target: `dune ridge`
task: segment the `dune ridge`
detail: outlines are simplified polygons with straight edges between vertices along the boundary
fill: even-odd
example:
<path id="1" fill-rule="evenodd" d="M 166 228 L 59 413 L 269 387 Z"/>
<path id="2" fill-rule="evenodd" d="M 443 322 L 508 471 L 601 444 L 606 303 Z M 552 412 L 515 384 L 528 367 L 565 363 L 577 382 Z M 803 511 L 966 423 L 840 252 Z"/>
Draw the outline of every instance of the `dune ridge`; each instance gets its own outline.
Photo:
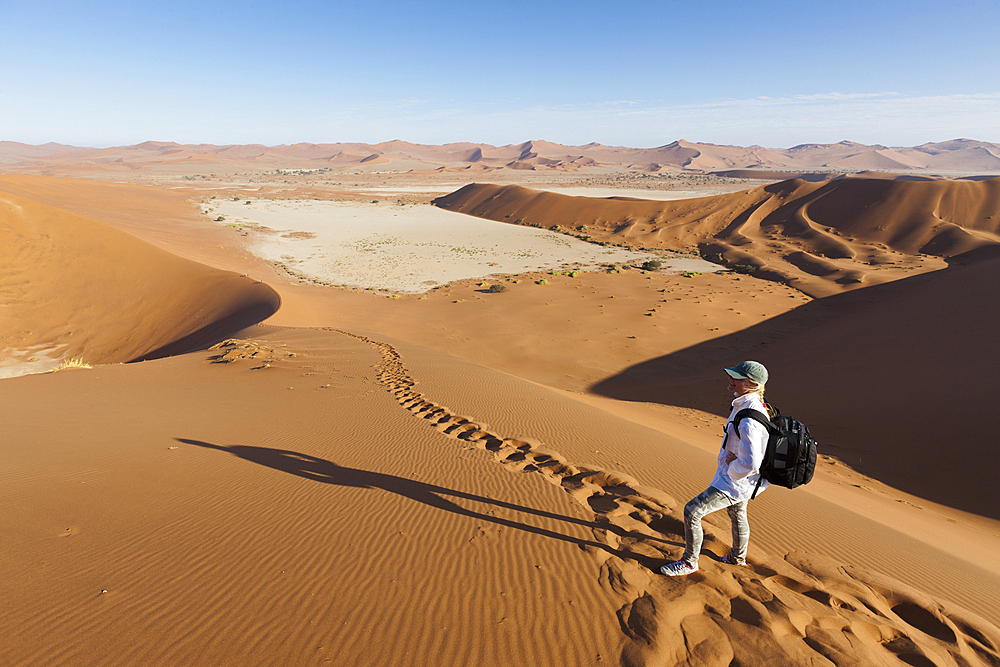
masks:
<path id="1" fill-rule="evenodd" d="M 78 357 L 91 364 L 117 363 L 158 357 L 186 351 L 267 318 L 278 309 L 280 299 L 270 287 L 252 280 L 176 257 L 99 222 L 12 194 L 0 194 L 0 257 L 6 273 L 0 292 L 4 311 L 1 353 L 8 373 L 17 366 L 22 372 L 35 368 L 45 370 L 62 359 Z"/>
<path id="2" fill-rule="evenodd" d="M 982 416 L 992 413 L 994 337 L 989 333 L 1000 325 L 1000 314 L 989 306 L 1000 288 L 1000 258 L 993 258 L 819 300 L 738 332 L 639 363 L 593 385 L 591 391 L 623 400 L 656 402 L 718 412 L 710 381 L 720 363 L 741 356 L 767 358 L 774 378 L 781 378 L 771 393 L 776 406 L 793 405 L 796 417 L 811 425 L 825 452 L 901 490 L 979 515 L 1000 519 L 1000 512 L 992 499 L 992 472 L 1000 463 L 1000 452 L 992 445 L 994 426 Z M 823 390 L 803 392 L 789 388 L 818 386 Z M 956 466 L 954 461 L 975 462 Z"/>
<path id="3" fill-rule="evenodd" d="M 975 614 L 965 619 L 911 587 L 857 567 L 844 567 L 829 558 L 793 553 L 782 558 L 758 557 L 746 572 L 709 570 L 691 579 L 710 588 L 709 603 L 690 583 L 648 576 L 676 550 L 664 549 L 662 536 L 677 531 L 683 520 L 683 505 L 662 490 L 645 486 L 626 474 L 572 464 L 556 451 L 535 439 L 499 435 L 487 424 L 454 413 L 421 393 L 394 346 L 349 332 L 333 330 L 369 343 L 382 354 L 376 377 L 404 408 L 446 435 L 492 452 L 496 460 L 518 471 L 539 473 L 597 515 L 599 528 L 593 531 L 602 544 L 584 546 L 598 560 L 610 588 L 630 599 L 617 613 L 628 640 L 623 650 L 622 664 L 731 664 L 737 662 L 800 665 L 822 657 L 838 664 L 853 664 L 853 655 L 864 654 L 857 664 L 878 664 L 895 656 L 907 664 L 999 660 L 1000 632 Z M 955 647 L 950 649 L 924 638 L 928 635 Z"/>
<path id="4" fill-rule="evenodd" d="M 752 272 L 754 276 L 785 283 L 815 297 L 896 279 L 911 272 L 942 268 L 945 260 L 965 259 L 1000 249 L 1000 178 L 978 181 L 912 181 L 854 178 L 817 183 L 795 179 L 727 195 L 667 202 L 617 198 L 572 197 L 513 185 L 473 184 L 433 201 L 441 208 L 504 222 L 559 228 L 598 242 L 683 251 L 696 247 L 703 256 Z"/>

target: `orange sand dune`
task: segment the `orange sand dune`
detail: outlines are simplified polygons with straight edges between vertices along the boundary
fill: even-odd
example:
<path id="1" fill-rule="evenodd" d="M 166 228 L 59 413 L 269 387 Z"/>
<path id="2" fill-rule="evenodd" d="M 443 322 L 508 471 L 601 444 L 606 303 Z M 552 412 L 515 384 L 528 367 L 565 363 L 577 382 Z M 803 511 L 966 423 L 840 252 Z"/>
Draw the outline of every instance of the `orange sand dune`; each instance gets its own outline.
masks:
<path id="1" fill-rule="evenodd" d="M 677 250 L 697 247 L 703 255 L 753 271 L 755 276 L 784 282 L 810 295 L 823 296 L 866 285 L 894 280 L 912 272 L 944 267 L 944 260 L 1000 247 L 1000 177 L 983 181 L 943 181 L 921 182 L 874 179 L 844 179 L 812 184 L 796 179 L 732 194 L 697 199 L 665 202 L 616 198 L 571 197 L 517 186 L 473 184 L 434 201 L 440 207 L 494 220 L 567 229 L 601 242 Z"/>
<path id="2" fill-rule="evenodd" d="M 0 190 L 19 187 L 157 241 L 227 267 L 242 261 L 271 287 L 171 256 L 106 226 L 17 194 L 4 195 L 0 260 L 18 270 L 3 275 L 5 294 L 19 295 L 10 335 L 21 336 L 79 319 L 89 348 L 122 354 L 134 334 L 152 342 L 166 330 L 180 334 L 231 313 L 251 323 L 284 305 L 269 321 L 315 328 L 254 327 L 215 348 L 150 361 L 0 380 L 0 481 L 0 540 L 11 547 L 0 551 L 0 664 L 8 665 L 604 665 L 1000 665 L 998 523 L 980 506 L 970 515 L 950 509 L 981 501 L 954 476 L 963 469 L 981 485 L 997 461 L 975 442 L 991 441 L 988 424 L 994 317 L 977 315 L 997 287 L 995 258 L 802 304 L 804 297 L 786 286 L 732 274 L 685 276 L 650 273 L 548 275 L 544 286 L 526 277 L 496 295 L 471 282 L 400 300 L 292 283 L 237 253 L 239 237 L 207 230 L 183 195 L 64 179 L 2 180 Z M 752 504 L 750 568 L 736 569 L 718 562 L 730 539 L 725 515 L 710 517 L 700 573 L 682 580 L 662 578 L 657 569 L 683 549 L 682 505 L 711 479 L 725 394 L 720 368 L 748 355 L 772 368 L 771 399 L 814 426 L 829 452 L 874 472 L 902 487 L 940 490 L 940 507 L 863 478 L 826 457 L 812 485 L 792 491 L 771 488 Z M 986 200 L 947 207 L 942 196 L 935 214 L 989 210 Z M 593 383 L 598 391 L 635 404 L 572 393 Z M 920 224 L 903 238 L 899 248 L 919 245 Z M 973 231 L 988 241 L 988 222 Z M 632 206 L 638 200 L 594 200 Z"/>
<path id="3" fill-rule="evenodd" d="M 0 384 L 0 398 L 19 418 L 3 417 L 7 438 L 0 498 L 12 516 L 0 526 L 3 564 L 0 661 L 10 665 L 275 664 L 424 665 L 692 664 L 989 665 L 1000 659 L 1000 631 L 992 602 L 1000 592 L 1000 578 L 964 560 L 942 569 L 943 554 L 859 514 L 838 507 L 807 491 L 768 490 L 755 505 L 751 567 L 744 570 L 720 565 L 729 529 L 712 518 L 701 573 L 679 582 L 655 574 L 658 567 L 679 554 L 682 505 L 712 468 L 714 455 L 530 383 L 400 341 L 337 331 L 259 329 L 216 349 L 148 363 L 18 378 Z"/>
<path id="4" fill-rule="evenodd" d="M 0 295 L 4 309 L 2 324 L 3 357 L 7 362 L 82 357 L 86 363 L 111 363 L 154 357 L 188 350 L 268 317 L 278 309 L 279 300 L 275 292 L 262 283 L 178 258 L 101 223 L 16 195 L 4 194 L 0 196 L 0 261 L 4 265 Z"/>

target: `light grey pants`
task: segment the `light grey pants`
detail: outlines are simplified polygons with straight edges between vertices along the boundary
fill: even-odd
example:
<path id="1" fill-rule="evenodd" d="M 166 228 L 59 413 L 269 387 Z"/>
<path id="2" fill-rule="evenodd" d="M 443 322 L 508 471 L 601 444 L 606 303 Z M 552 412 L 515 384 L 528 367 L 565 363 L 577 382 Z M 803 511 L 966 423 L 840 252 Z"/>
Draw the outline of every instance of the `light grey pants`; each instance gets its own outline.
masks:
<path id="1" fill-rule="evenodd" d="M 704 535 L 701 523 L 703 517 L 710 513 L 726 508 L 732 524 L 732 548 L 729 555 L 739 564 L 745 564 L 750 530 L 747 518 L 747 500 L 735 502 L 724 493 L 714 487 L 710 486 L 685 506 L 685 539 L 686 547 L 682 560 L 689 565 L 697 566 Z"/>

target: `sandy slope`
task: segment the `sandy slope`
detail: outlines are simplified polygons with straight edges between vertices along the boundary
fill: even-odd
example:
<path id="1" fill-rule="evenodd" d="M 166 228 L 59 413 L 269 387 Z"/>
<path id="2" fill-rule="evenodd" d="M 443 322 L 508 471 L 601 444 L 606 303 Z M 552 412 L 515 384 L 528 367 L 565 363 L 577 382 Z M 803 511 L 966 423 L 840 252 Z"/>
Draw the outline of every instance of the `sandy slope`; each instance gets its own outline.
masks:
<path id="1" fill-rule="evenodd" d="M 278 295 L 262 283 L 178 258 L 108 226 L 35 201 L 12 195 L 0 195 L 0 261 L 4 266 L 4 278 L 0 293 L 4 314 L 1 327 L 3 365 L 45 365 L 66 358 L 78 357 L 88 363 L 111 363 L 161 356 L 191 349 L 267 317 L 278 309 Z"/>
<path id="2" fill-rule="evenodd" d="M 799 665 L 825 656 L 840 664 L 991 664 L 1000 645 L 1000 630 L 948 599 L 988 614 L 1000 581 L 969 563 L 940 572 L 943 556 L 924 543 L 899 551 L 902 535 L 805 492 L 767 492 L 756 505 L 753 567 L 738 572 L 704 557 L 702 573 L 680 583 L 653 574 L 656 566 L 677 555 L 681 505 L 710 470 L 712 454 L 529 383 L 411 345 L 338 333 L 305 330 L 264 333 L 209 352 L 141 364 L 18 378 L 0 385 L 4 400 L 20 417 L 5 425 L 3 504 L 13 512 L 5 526 L 4 598 L 13 601 L 0 616 L 5 664 L 410 664 L 733 664 Z M 885 577 L 887 571 L 926 580 L 935 597 Z M 709 551 L 721 554 L 729 532 L 713 519 Z"/>
<path id="3" fill-rule="evenodd" d="M 710 479 L 724 394 L 717 378 L 721 364 L 764 353 L 776 376 L 773 398 L 832 430 L 834 409 L 811 396 L 861 397 L 886 412 L 920 409 L 892 386 L 916 352 L 954 374 L 942 388 L 986 393 L 972 378 L 994 376 L 976 300 L 993 292 L 993 261 L 987 260 L 803 305 L 808 300 L 784 285 L 730 275 L 684 277 L 637 273 L 555 276 L 544 286 L 527 279 L 501 294 L 483 294 L 473 283 L 399 300 L 272 280 L 283 305 L 270 322 L 312 329 L 255 328 L 217 349 L 139 363 L 1 380 L 0 502 L 10 519 L 0 523 L 2 595 L 0 663 L 18 665 L 274 664 L 979 665 L 1000 665 L 1000 571 L 988 558 L 1000 540 L 997 521 L 955 512 L 971 496 L 954 480 L 942 485 L 939 507 L 859 477 L 831 458 L 805 490 L 769 490 L 752 506 L 751 568 L 736 570 L 716 562 L 730 540 L 723 516 L 712 519 L 701 573 L 682 581 L 664 579 L 655 570 L 680 552 L 682 504 Z M 217 310 L 246 302 L 274 304 L 274 293 L 252 281 L 173 258 L 90 220 L 19 198 L 28 222 L 58 231 L 14 246 L 37 254 L 66 230 L 80 232 L 78 254 L 95 288 L 74 301 L 115 334 L 118 318 L 103 296 L 153 288 L 126 323 L 162 317 L 180 331 L 192 308 L 171 305 L 171 295 L 191 293 Z M 117 244 L 137 255 L 128 280 L 108 281 L 103 248 Z M 112 202 L 91 216 L 167 236 L 155 217 L 122 215 Z M 4 274 L 3 289 L 31 290 L 64 265 L 23 262 L 31 282 Z M 225 266 L 241 261 L 237 242 L 206 234 L 203 254 Z M 941 469 L 923 438 L 908 474 L 935 481 Z M 31 186 L 80 205 L 93 185 L 43 183 Z M 667 403 L 670 407 L 628 404 L 551 389 L 528 380 L 578 392 L 591 385 L 609 396 Z M 161 205 L 196 237 L 198 225 L 186 200 Z M 827 390 L 815 378 L 831 356 L 850 360 Z M 136 210 L 154 211 L 155 190 L 135 189 Z M 275 275 L 247 258 L 250 275 Z M 851 381 L 873 366 L 861 393 Z M 978 456 L 972 442 L 961 456 Z M 941 346 L 953 334 L 962 344 Z"/>
<path id="4" fill-rule="evenodd" d="M 227 230 L 197 215 L 196 195 L 187 190 L 169 190 L 118 183 L 106 183 L 83 179 L 42 177 L 17 174 L 0 174 L 0 192 L 27 198 L 103 222 L 171 253 L 194 261 L 243 273 L 251 267 L 261 270 L 267 265 L 232 245 Z"/>

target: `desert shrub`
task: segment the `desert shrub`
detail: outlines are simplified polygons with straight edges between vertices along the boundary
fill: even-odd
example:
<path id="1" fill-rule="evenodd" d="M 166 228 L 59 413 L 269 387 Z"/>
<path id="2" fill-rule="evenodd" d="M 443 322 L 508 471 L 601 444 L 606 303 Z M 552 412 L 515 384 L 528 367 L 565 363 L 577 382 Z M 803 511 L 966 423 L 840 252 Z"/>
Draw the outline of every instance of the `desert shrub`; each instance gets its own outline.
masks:
<path id="1" fill-rule="evenodd" d="M 489 293 L 496 293 L 503 292 L 506 288 L 506 286 L 501 284 L 494 284 L 489 287 Z"/>
<path id="2" fill-rule="evenodd" d="M 662 262 L 658 260 L 646 260 L 641 266 L 642 270 L 650 271 L 660 269 L 662 266 Z"/>
<path id="3" fill-rule="evenodd" d="M 74 368 L 89 369 L 93 367 L 89 364 L 85 363 L 80 357 L 76 357 L 69 359 L 65 359 L 53 370 L 58 371 Z"/>
<path id="4" fill-rule="evenodd" d="M 732 270 L 738 273 L 747 274 L 753 273 L 758 267 L 752 265 L 738 264 L 732 266 Z"/>
<path id="5" fill-rule="evenodd" d="M 535 284 L 544 285 L 548 284 L 548 283 L 547 279 L 543 279 L 537 280 Z"/>

